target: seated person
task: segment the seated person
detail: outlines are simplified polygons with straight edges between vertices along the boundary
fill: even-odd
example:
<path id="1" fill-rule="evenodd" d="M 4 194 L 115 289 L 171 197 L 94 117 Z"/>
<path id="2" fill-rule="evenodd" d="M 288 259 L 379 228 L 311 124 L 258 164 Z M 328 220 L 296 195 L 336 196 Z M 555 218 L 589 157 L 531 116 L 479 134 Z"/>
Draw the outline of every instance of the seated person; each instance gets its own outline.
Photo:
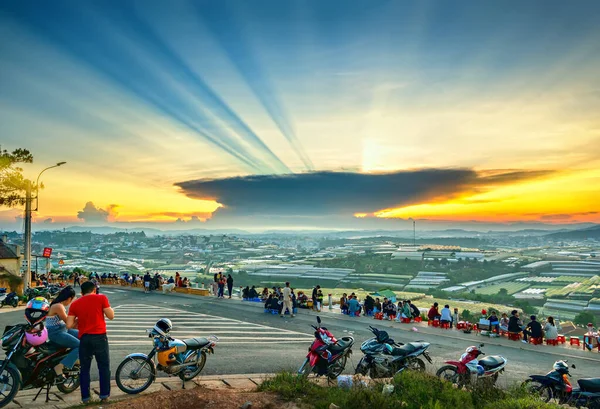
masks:
<path id="1" fill-rule="evenodd" d="M 250 290 L 249 289 L 248 298 L 251 299 L 258 298 L 258 294 L 256 290 L 255 286 L 252 286 Z"/>
<path id="2" fill-rule="evenodd" d="M 530 316 L 531 321 L 530 321 L 525 329 L 523 329 L 523 342 L 527 344 L 527 336 L 534 338 L 543 338 L 543 333 L 541 324 L 537 320 L 535 315 Z"/>
<path id="3" fill-rule="evenodd" d="M 553 317 L 549 316 L 546 320 L 546 323 L 544 327 L 545 336 L 547 340 L 556 340 L 558 337 L 558 330 L 555 324 Z"/>
<path id="4" fill-rule="evenodd" d="M 508 317 L 506 313 L 503 313 L 501 318 L 499 322 L 499 329 L 503 331 L 508 332 L 509 321 Z"/>
<path id="5" fill-rule="evenodd" d="M 451 328 L 452 326 L 452 318 L 451 311 L 449 305 L 446 304 L 442 310 L 441 309 L 441 314 L 440 319 L 442 324 L 445 323 L 449 323 Z"/>
<path id="6" fill-rule="evenodd" d="M 265 287 L 262 292 L 261 298 L 264 300 L 268 299 L 269 293 L 269 292 L 268 288 Z M 254 286 L 253 287 L 254 289 Z"/>
<path id="7" fill-rule="evenodd" d="M 420 311 L 415 304 L 413 304 L 411 300 L 407 300 L 408 305 L 409 304 L 411 312 L 411 315 L 413 319 L 420 316 Z"/>
<path id="8" fill-rule="evenodd" d="M 249 298 L 249 294 L 250 290 L 249 285 L 242 290 L 242 297 L 243 299 L 247 299 Z"/>
<path id="9" fill-rule="evenodd" d="M 376 298 L 375 300 L 374 307 L 374 311 L 377 312 L 382 312 L 382 306 L 381 302 L 379 298 Z"/>
<path id="10" fill-rule="evenodd" d="M 519 314 L 517 310 L 513 310 L 511 313 L 511 317 L 509 318 L 508 325 L 508 332 L 515 333 L 521 333 L 523 329 L 523 324 L 520 318 L 519 319 Z"/>
<path id="11" fill-rule="evenodd" d="M 492 309 L 491 314 L 487 319 L 490 321 L 490 325 L 492 329 L 496 329 L 497 332 L 499 332 L 499 319 L 496 314 L 496 311 L 493 311 Z"/>
<path id="12" fill-rule="evenodd" d="M 431 321 L 442 318 L 441 317 L 441 314 L 439 313 L 438 308 L 439 304 L 436 302 L 435 302 L 428 312 L 428 319 Z"/>
<path id="13" fill-rule="evenodd" d="M 356 316 L 360 314 L 361 308 L 356 296 L 350 296 L 349 300 L 348 301 L 348 314 L 351 316 Z"/>
<path id="14" fill-rule="evenodd" d="M 372 315 L 373 312 L 375 307 L 375 300 L 369 295 L 367 295 L 364 301 L 364 310 L 366 315 Z"/>

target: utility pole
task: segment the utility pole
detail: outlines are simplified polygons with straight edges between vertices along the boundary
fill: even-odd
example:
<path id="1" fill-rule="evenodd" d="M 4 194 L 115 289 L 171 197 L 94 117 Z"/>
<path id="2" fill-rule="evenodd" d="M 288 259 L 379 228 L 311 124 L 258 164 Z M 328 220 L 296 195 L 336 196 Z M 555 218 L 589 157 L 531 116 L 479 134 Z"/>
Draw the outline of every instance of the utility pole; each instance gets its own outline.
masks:
<path id="1" fill-rule="evenodd" d="M 24 239 L 25 247 L 25 271 L 23 279 L 24 285 L 24 290 L 27 290 L 30 286 L 31 275 L 30 271 L 31 267 L 31 230 L 32 208 L 32 188 L 30 180 L 26 180 L 26 191 L 25 214 L 25 235 Z"/>
<path id="2" fill-rule="evenodd" d="M 416 222 L 413 218 L 413 246 L 416 247 Z"/>

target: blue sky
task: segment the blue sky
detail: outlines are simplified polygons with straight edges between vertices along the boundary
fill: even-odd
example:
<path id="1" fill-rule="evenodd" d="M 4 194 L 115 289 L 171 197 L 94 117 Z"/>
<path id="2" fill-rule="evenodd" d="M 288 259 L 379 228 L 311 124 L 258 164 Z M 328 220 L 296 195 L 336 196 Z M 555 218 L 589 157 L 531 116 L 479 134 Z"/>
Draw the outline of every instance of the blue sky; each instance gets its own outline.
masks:
<path id="1" fill-rule="evenodd" d="M 203 217 L 217 208 L 218 196 L 196 201 L 176 188 L 185 181 L 317 171 L 392 172 L 429 168 L 442 169 L 550 171 L 583 172 L 581 178 L 563 183 L 583 186 L 595 180 L 600 151 L 597 111 L 600 106 L 600 3 L 596 1 L 460 1 L 101 1 L 3 2 L 0 6 L 0 142 L 7 148 L 26 147 L 33 151 L 37 163 L 27 171 L 33 174 L 48 163 L 66 159 L 68 166 L 47 176 L 47 209 L 39 217 L 77 221 L 76 214 L 90 200 L 104 209 L 116 204 L 123 220 L 148 220 L 167 213 Z M 553 207 L 540 209 L 540 213 L 593 210 Z M 491 219 L 501 219 L 496 208 L 489 210 Z M 485 217 L 485 209 L 472 208 L 477 217 Z M 573 195 L 590 195 L 580 189 Z"/>

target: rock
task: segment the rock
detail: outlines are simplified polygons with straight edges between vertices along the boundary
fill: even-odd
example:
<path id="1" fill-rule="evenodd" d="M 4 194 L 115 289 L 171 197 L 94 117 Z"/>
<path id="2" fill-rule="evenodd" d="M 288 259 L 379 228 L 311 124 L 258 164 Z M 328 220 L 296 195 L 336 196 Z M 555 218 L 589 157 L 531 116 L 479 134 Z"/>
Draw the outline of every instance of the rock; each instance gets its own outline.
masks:
<path id="1" fill-rule="evenodd" d="M 240 406 L 240 409 L 251 409 L 253 406 L 252 402 L 248 402 L 244 403 L 244 404 Z"/>
<path id="2" fill-rule="evenodd" d="M 342 409 L 339 406 L 333 403 L 332 402 L 329 406 L 329 409 Z"/>

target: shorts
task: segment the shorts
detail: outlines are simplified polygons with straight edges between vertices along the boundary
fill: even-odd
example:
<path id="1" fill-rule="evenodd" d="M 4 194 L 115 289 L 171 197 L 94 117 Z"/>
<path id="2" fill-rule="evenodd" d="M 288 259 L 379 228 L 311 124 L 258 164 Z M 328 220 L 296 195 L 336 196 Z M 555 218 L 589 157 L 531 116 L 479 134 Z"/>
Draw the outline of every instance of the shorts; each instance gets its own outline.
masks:
<path id="1" fill-rule="evenodd" d="M 150 287 L 150 282 L 148 281 L 147 280 L 144 284 L 145 287 L 148 288 Z"/>

